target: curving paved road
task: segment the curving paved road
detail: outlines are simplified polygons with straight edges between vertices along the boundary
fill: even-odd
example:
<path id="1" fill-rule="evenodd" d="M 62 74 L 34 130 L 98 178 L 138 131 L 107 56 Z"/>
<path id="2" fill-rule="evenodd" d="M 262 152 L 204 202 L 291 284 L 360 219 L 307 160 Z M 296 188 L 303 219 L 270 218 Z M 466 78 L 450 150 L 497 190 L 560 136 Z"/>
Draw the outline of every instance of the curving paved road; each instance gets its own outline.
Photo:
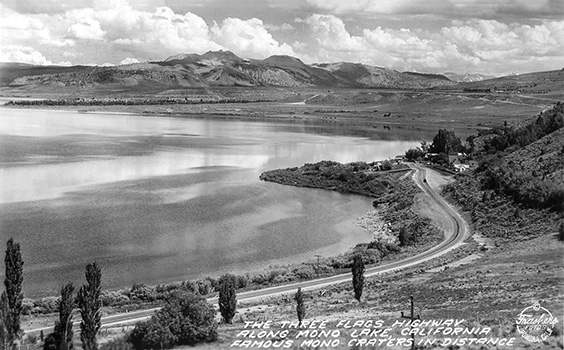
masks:
<path id="1" fill-rule="evenodd" d="M 445 234 L 445 239 L 438 245 L 424 252 L 402 260 L 383 265 L 372 267 L 365 270 L 366 277 L 402 269 L 430 260 L 446 253 L 460 245 L 466 237 L 468 232 L 468 225 L 459 214 L 440 196 L 429 186 L 425 180 L 426 169 L 416 164 L 408 164 L 415 171 L 413 178 L 419 187 L 428 194 L 449 221 L 449 227 Z M 240 293 L 237 297 L 238 301 L 250 301 L 287 293 L 294 292 L 299 288 L 306 290 L 318 289 L 327 286 L 351 281 L 351 273 L 347 273 L 329 277 L 278 286 Z M 133 323 L 150 317 L 158 308 L 154 308 L 104 317 L 102 321 L 104 327 L 116 325 Z M 44 331 L 49 331 L 52 327 L 25 330 L 26 333 Z M 208 303 L 217 304 L 217 297 L 207 299 Z M 75 322 L 76 327 L 80 322 Z"/>

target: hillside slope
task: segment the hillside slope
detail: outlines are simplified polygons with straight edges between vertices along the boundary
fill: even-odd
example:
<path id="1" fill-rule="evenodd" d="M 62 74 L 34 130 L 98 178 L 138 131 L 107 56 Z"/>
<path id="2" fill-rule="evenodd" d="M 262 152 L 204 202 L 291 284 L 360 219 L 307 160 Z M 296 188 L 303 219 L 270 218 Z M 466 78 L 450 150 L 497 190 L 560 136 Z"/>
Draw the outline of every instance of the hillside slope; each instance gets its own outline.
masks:
<path id="1" fill-rule="evenodd" d="M 456 181 L 446 186 L 445 193 L 458 203 L 463 209 L 468 211 L 472 219 L 474 230 L 491 238 L 502 240 L 527 240 L 538 236 L 556 233 L 561 222 L 564 218 L 564 104 L 559 104 L 517 127 L 497 128 L 488 140 L 489 145 L 499 145 L 499 147 L 476 150 L 470 155 L 481 163 L 476 170 L 455 176 Z"/>

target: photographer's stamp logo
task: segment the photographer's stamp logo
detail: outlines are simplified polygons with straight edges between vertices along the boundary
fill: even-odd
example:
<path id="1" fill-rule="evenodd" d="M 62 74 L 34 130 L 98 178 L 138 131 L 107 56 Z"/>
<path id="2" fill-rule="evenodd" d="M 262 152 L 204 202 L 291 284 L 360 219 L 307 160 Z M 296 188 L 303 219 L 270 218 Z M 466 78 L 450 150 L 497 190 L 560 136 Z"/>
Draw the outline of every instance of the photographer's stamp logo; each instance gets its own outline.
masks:
<path id="1" fill-rule="evenodd" d="M 524 339 L 531 342 L 541 342 L 547 339 L 551 334 L 555 325 L 559 320 L 551 314 L 546 308 L 542 307 L 539 303 L 535 303 L 535 304 L 524 309 L 518 316 L 516 323 L 517 329 Z"/>

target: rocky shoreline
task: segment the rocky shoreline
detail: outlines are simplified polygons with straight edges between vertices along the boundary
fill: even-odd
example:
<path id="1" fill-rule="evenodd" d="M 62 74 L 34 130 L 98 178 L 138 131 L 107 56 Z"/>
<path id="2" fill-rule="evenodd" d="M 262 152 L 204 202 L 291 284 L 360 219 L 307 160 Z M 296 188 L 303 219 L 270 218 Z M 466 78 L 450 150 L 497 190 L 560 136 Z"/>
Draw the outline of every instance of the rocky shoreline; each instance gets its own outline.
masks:
<path id="1" fill-rule="evenodd" d="M 397 237 L 393 233 L 391 229 L 391 225 L 383 220 L 382 220 L 380 211 L 376 209 L 370 211 L 361 217 L 357 219 L 356 224 L 367 231 L 372 235 L 374 241 L 378 241 L 388 243 L 397 244 L 399 243 Z"/>

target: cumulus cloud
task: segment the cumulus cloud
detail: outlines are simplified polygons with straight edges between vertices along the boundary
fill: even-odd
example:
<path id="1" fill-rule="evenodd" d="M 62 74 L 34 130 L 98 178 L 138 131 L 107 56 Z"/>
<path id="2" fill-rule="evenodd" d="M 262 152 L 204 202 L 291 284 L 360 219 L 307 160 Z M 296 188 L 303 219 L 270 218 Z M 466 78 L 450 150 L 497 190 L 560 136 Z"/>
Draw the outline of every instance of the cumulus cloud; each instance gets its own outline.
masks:
<path id="1" fill-rule="evenodd" d="M 83 22 L 74 24 L 69 27 L 68 31 L 73 37 L 77 39 L 81 39 L 102 40 L 106 32 L 102 30 L 98 21 L 94 20 L 90 20 Z"/>
<path id="2" fill-rule="evenodd" d="M 546 21 L 541 24 L 533 26 L 515 23 L 507 24 L 492 20 L 453 21 L 450 26 L 446 26 L 437 31 L 410 30 L 406 28 L 394 29 L 378 27 L 374 29 L 364 29 L 360 35 L 351 35 L 340 18 L 332 15 L 313 15 L 304 20 L 309 26 L 318 47 L 316 53 L 308 53 L 315 59 L 322 61 L 354 61 L 401 70 L 408 70 L 442 72 L 449 70 L 461 70 L 483 72 L 495 72 L 499 74 L 526 70 L 530 71 L 541 70 L 548 57 L 553 57 L 554 63 L 564 64 L 564 21 Z"/>
<path id="3" fill-rule="evenodd" d="M 0 37 L 1 59 L 38 64 L 50 64 L 72 60 L 74 64 L 103 63 L 124 64 L 139 61 L 157 60 L 181 53 L 203 53 L 209 50 L 230 50 L 244 58 L 265 58 L 272 55 L 294 55 L 307 62 L 332 62 L 343 61 L 358 62 L 400 70 L 427 71 L 431 72 L 462 71 L 499 74 L 557 68 L 564 66 L 564 21 L 560 18 L 553 20 L 536 18 L 525 21 L 515 17 L 510 21 L 459 16 L 457 20 L 446 20 L 418 29 L 417 16 L 386 16 L 386 18 L 412 18 L 400 29 L 397 21 L 392 28 L 385 26 L 391 21 L 377 22 L 355 21 L 355 16 L 378 13 L 417 13 L 423 6 L 432 5 L 441 13 L 452 11 L 474 13 L 479 4 L 486 9 L 524 11 L 539 13 L 555 7 L 555 0 L 526 1 L 522 0 L 395 0 L 367 1 L 308 0 L 312 8 L 320 9 L 320 14 L 301 14 L 291 24 L 273 25 L 256 18 L 247 19 L 229 18 L 209 23 L 194 13 L 178 13 L 166 6 L 137 6 L 142 3 L 155 4 L 149 0 L 135 0 L 135 7 L 125 0 L 79 0 L 93 7 L 62 7 L 57 14 L 43 13 L 20 13 L 0 4 Z"/>
<path id="4" fill-rule="evenodd" d="M 55 51 L 56 47 L 65 47 L 76 46 L 76 51 L 84 53 L 77 59 L 89 60 L 86 62 L 80 61 L 76 63 L 89 64 L 93 57 L 101 62 L 119 62 L 126 55 L 144 60 L 164 59 L 168 56 L 180 53 L 203 53 L 210 50 L 228 49 L 243 57 L 259 58 L 277 54 L 296 55 L 290 45 L 276 41 L 265 24 L 259 19 L 242 20 L 235 18 L 228 18 L 220 23 L 213 22 L 211 28 L 204 19 L 192 13 L 178 14 L 168 7 L 163 6 L 146 11 L 134 8 L 125 0 L 96 0 L 93 8 L 79 8 L 66 11 L 55 16 L 47 14 L 21 14 L 7 8 L 0 16 L 0 31 L 11 34 L 2 37 L 2 44 L 22 44 L 33 48 L 47 57 L 62 56 L 65 50 Z M 293 27 L 288 24 L 270 30 L 290 31 Z M 38 57 L 34 62 L 42 61 Z"/>
<path id="5" fill-rule="evenodd" d="M 215 23 L 211 30 L 212 31 L 214 40 L 223 46 L 246 57 L 261 58 L 265 58 L 272 55 L 291 55 L 295 56 L 293 49 L 286 43 L 281 44 L 275 40 L 265 27 L 261 20 L 254 18 L 245 21 L 237 18 L 227 18 L 221 24 Z"/>
<path id="6" fill-rule="evenodd" d="M 349 0 L 345 1 L 339 0 L 307 0 L 308 3 L 320 9 L 333 13 L 362 12 L 368 12 L 388 14 L 395 12 L 411 2 L 411 0 L 380 0 L 376 1 L 356 0 Z"/>
<path id="7" fill-rule="evenodd" d="M 324 15 L 314 14 L 307 18 L 305 22 L 309 25 L 313 32 L 314 36 L 320 45 L 326 48 L 338 51 L 361 51 L 366 49 L 365 43 L 361 37 L 351 36 L 345 28 L 344 22 L 338 17 L 331 15 Z"/>
<path id="8" fill-rule="evenodd" d="M 380 0 L 376 1 L 358 0 L 307 0 L 308 4 L 321 11 L 337 14 L 354 13 L 383 14 L 421 14 L 450 15 L 454 14 L 466 18 L 485 15 L 489 16 L 510 14 L 524 18 L 534 15 L 553 16 L 560 16 L 564 14 L 564 6 L 560 0 L 514 0 L 510 1 L 504 0 Z"/>
<path id="9" fill-rule="evenodd" d="M 24 46 L 18 45 L 8 45 L 0 47 L 0 62 L 11 62 L 26 63 L 36 65 L 50 65 L 69 66 L 72 64 L 68 61 L 62 61 L 55 63 L 49 60 L 40 52 L 31 47 Z"/>

